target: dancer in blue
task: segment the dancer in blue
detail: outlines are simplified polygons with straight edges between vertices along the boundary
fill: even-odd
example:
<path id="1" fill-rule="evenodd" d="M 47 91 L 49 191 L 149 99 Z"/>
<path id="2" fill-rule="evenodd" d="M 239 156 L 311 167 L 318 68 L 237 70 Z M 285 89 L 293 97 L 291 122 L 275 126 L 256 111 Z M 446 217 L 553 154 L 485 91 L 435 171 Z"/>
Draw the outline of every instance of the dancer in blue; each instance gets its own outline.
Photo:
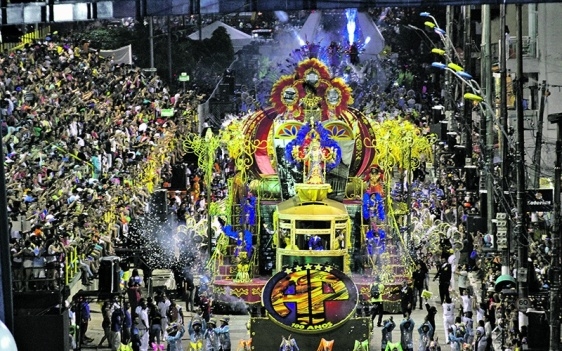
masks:
<path id="1" fill-rule="evenodd" d="M 366 246 L 370 261 L 373 267 L 381 265 L 380 255 L 384 252 L 385 248 L 385 231 L 381 229 L 371 228 L 366 234 Z"/>
<path id="2" fill-rule="evenodd" d="M 241 205 L 241 210 L 240 223 L 245 230 L 250 230 L 251 227 L 255 225 L 256 221 L 255 211 L 256 207 L 256 197 L 252 194 L 248 192 L 248 196 L 243 199 Z"/>
<path id="3" fill-rule="evenodd" d="M 314 236 L 311 236 L 308 242 L 308 246 L 309 250 L 324 250 L 322 238 L 321 237 L 317 235 L 312 235 Z"/>

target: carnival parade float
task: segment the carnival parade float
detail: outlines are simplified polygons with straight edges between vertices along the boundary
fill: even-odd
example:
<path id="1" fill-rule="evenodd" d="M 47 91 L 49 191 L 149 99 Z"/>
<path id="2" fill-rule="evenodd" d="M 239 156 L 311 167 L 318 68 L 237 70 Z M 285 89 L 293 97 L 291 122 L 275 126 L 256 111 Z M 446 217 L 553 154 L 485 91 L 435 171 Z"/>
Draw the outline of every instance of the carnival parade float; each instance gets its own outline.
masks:
<path id="1" fill-rule="evenodd" d="M 368 310 L 371 283 L 377 278 L 384 284 L 383 298 L 385 312 L 400 311 L 398 288 L 411 277 L 413 262 L 408 253 L 408 205 L 390 194 L 401 191 L 413 172 L 421 163 L 431 161 L 433 138 L 423 134 L 416 125 L 400 117 L 385 120 L 368 115 L 353 107 L 353 91 L 339 69 L 335 68 L 329 54 L 320 59 L 309 43 L 301 50 L 305 53 L 294 67 L 294 71 L 280 76 L 269 92 L 269 105 L 243 116 L 230 116 L 218 134 L 209 132 L 202 136 L 188 136 L 183 142 L 185 147 L 198 155 L 200 167 L 208 174 L 213 173 L 213 158 L 219 147 L 223 147 L 234 161 L 235 176 L 229 180 L 228 199 L 220 204 L 210 203 L 212 238 L 204 238 L 216 246 L 207 264 L 211 273 L 216 304 L 243 301 L 253 311 L 250 326 L 253 348 L 263 350 L 280 347 L 285 350 L 297 350 L 296 345 L 308 349 L 331 350 L 337 333 L 345 332 L 349 337 L 335 341 L 339 349 L 360 350 L 370 332 L 370 319 L 364 317 Z M 283 335 L 282 339 L 272 340 L 271 335 Z"/>

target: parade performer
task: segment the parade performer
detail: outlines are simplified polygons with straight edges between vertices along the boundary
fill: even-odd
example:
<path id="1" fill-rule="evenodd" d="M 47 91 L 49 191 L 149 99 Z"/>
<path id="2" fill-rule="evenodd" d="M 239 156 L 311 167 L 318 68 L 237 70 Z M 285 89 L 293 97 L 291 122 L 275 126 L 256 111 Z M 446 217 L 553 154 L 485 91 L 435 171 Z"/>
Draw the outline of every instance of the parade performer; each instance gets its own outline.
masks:
<path id="1" fill-rule="evenodd" d="M 379 317 L 378 318 L 376 326 L 381 328 L 381 324 L 384 310 L 383 303 L 383 297 L 384 285 L 380 281 L 380 279 L 377 275 L 374 282 L 370 286 L 370 292 L 371 314 L 371 322 L 374 327 L 375 323 L 375 318 Z"/>
<path id="2" fill-rule="evenodd" d="M 319 236 L 315 234 L 316 235 L 311 236 L 308 242 L 308 244 L 309 250 L 324 250 L 322 238 Z"/>
<path id="3" fill-rule="evenodd" d="M 181 344 L 181 340 L 185 332 L 185 328 L 180 324 L 173 323 L 173 324 L 169 326 L 166 330 L 167 334 L 168 335 L 166 339 L 168 347 L 167 350 L 172 351 L 182 351 L 183 349 Z"/>
<path id="4" fill-rule="evenodd" d="M 372 166 L 370 170 L 369 174 L 366 175 L 364 179 L 366 184 L 366 192 L 369 194 L 377 193 L 384 197 L 383 179 L 384 180 L 381 169 L 377 166 Z"/>
<path id="5" fill-rule="evenodd" d="M 240 283 L 246 283 L 251 282 L 250 275 L 249 276 L 250 266 L 248 262 L 248 257 L 246 253 L 247 252 L 242 252 L 242 253 L 238 258 L 239 262 L 237 266 L 237 273 L 235 277 L 234 281 Z"/>
<path id="6" fill-rule="evenodd" d="M 220 343 L 222 351 L 231 351 L 231 343 L 229 325 L 229 318 L 225 317 L 220 319 L 221 325 L 215 329 L 216 332 L 219 336 Z"/>
<path id="7" fill-rule="evenodd" d="M 244 252 L 247 256 L 246 247 L 246 242 L 244 237 L 244 233 L 241 231 L 239 231 L 238 234 L 236 241 L 236 246 L 234 254 L 235 258 L 240 258 L 241 253 Z"/>
<path id="8" fill-rule="evenodd" d="M 299 351 L 299 348 L 297 344 L 295 339 L 290 336 L 286 339 L 283 335 L 282 340 L 282 341 L 280 345 L 279 351 Z"/>
<path id="9" fill-rule="evenodd" d="M 188 330 L 190 337 L 190 350 L 202 351 L 202 348 L 205 334 L 204 333 L 204 320 L 198 317 L 192 319 L 189 324 Z"/>
<path id="10" fill-rule="evenodd" d="M 299 131 L 296 138 L 286 145 L 285 154 L 290 164 L 297 164 L 303 162 L 304 183 L 309 184 L 322 184 L 326 183 L 326 173 L 337 166 L 341 160 L 341 149 L 337 143 L 328 136 L 328 131 L 318 122 L 311 121 L 310 124 L 303 125 Z"/>
<path id="11" fill-rule="evenodd" d="M 373 224 L 373 226 L 366 234 L 366 246 L 368 255 L 371 262 L 372 267 L 378 266 L 382 263 L 380 257 L 385 248 L 385 234 L 384 230 L 380 229 L 375 229 Z"/>
<path id="12" fill-rule="evenodd" d="M 236 240 L 236 248 L 234 254 L 235 257 L 238 257 L 243 251 L 246 255 L 246 257 L 251 257 L 253 252 L 252 233 L 248 230 L 240 231 L 236 232 L 231 225 L 227 225 L 222 228 L 225 235 L 232 239 Z"/>
<path id="13" fill-rule="evenodd" d="M 393 345 L 392 340 L 392 332 L 394 329 L 396 325 L 394 321 L 392 316 L 391 315 L 389 319 L 384 321 L 384 324 L 382 329 L 381 348 L 382 351 L 386 351 L 388 349 L 388 345 Z M 400 343 L 396 343 L 399 345 L 400 347 Z"/>
<path id="14" fill-rule="evenodd" d="M 246 230 L 250 230 L 250 227 L 254 226 L 256 221 L 255 211 L 256 205 L 256 198 L 250 191 L 247 197 L 243 198 L 241 206 L 241 210 L 240 223 Z"/>
<path id="15" fill-rule="evenodd" d="M 205 343 L 205 351 L 219 351 L 220 347 L 220 341 L 219 336 L 216 330 L 216 320 L 212 317 L 207 324 L 207 328 L 204 335 Z"/>
<path id="16" fill-rule="evenodd" d="M 365 192 L 363 196 L 363 216 L 365 220 L 376 223 L 382 221 L 384 221 L 386 217 L 383 200 L 380 193 L 375 192 L 371 193 Z"/>

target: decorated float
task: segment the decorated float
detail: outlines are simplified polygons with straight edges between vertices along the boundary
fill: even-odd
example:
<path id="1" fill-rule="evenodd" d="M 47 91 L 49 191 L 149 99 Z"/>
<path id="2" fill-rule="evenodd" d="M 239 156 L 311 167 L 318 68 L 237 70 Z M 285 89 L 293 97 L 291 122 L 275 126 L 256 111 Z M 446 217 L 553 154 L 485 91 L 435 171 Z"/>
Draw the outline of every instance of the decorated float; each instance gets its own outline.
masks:
<path id="1" fill-rule="evenodd" d="M 413 264 L 407 249 L 409 219 L 406 201 L 390 196 L 398 184 L 406 184 L 413 171 L 423 163 L 431 161 L 432 139 L 423 134 L 417 126 L 399 117 L 382 121 L 353 107 L 353 90 L 329 56 L 333 50 L 324 50 L 328 56 L 314 55 L 310 44 L 305 57 L 296 62 L 292 71 L 277 78 L 269 94 L 269 105 L 243 116 L 230 116 L 224 122 L 220 131 L 199 136 L 187 135 L 183 141 L 184 149 L 197 154 L 200 166 L 209 178 L 204 181 L 210 185 L 217 149 L 224 148 L 233 160 L 234 177 L 229 180 L 227 200 L 220 203 L 209 201 L 211 219 L 208 230 L 212 235 L 200 235 L 199 240 L 214 248 L 207 265 L 211 272 L 215 302 L 227 305 L 239 300 L 253 307 L 259 315 L 264 289 L 269 278 L 283 272 L 289 267 L 328 266 L 347 276 L 357 288 L 357 302 L 361 304 L 369 299 L 370 285 L 377 276 L 384 285 L 385 311 L 394 312 L 399 310 L 398 295 L 393 293 L 409 277 Z"/>
<path id="2" fill-rule="evenodd" d="M 392 179 L 398 178 L 420 164 L 421 154 L 431 154 L 430 141 L 411 123 L 401 120 L 377 122 L 352 107 L 352 91 L 343 79 L 331 76 L 329 68 L 317 58 L 306 58 L 297 65 L 293 74 L 280 77 L 271 90 L 271 106 L 244 117 L 234 117 L 227 121 L 218 135 L 208 134 L 184 139 L 184 144 L 198 154 L 201 167 L 211 174 L 213 170 L 213 157 L 218 147 L 224 147 L 233 159 L 236 174 L 229 182 L 229 198 L 221 204 L 212 203 L 209 209 L 214 220 L 221 217 L 227 226 L 213 226 L 220 235 L 212 240 L 216 246 L 208 265 L 212 273 L 217 303 L 241 300 L 248 304 L 259 305 L 265 284 L 272 274 L 297 265 L 329 265 L 349 276 L 358 288 L 360 302 L 369 300 L 369 285 L 377 275 L 385 286 L 384 298 L 386 311 L 398 311 L 398 296 L 391 292 L 408 278 L 412 263 L 405 247 L 401 229 L 406 223 L 403 206 L 396 206 L 386 194 L 391 192 Z"/>

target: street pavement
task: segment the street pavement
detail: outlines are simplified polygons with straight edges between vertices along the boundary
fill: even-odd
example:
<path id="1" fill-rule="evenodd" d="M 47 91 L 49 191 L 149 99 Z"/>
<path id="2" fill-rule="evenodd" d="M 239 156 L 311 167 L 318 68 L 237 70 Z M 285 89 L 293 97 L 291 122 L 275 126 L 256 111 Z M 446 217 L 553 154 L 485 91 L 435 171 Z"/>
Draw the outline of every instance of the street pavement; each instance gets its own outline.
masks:
<path id="1" fill-rule="evenodd" d="M 101 326 L 102 322 L 101 303 L 95 303 L 91 303 L 92 317 L 88 330 L 88 336 L 95 339 L 90 345 L 82 348 L 84 350 L 92 349 L 103 350 L 110 350 L 106 341 L 102 347 L 97 347 L 104 334 Z M 233 351 L 237 350 L 239 341 L 250 338 L 247 326 L 250 316 L 248 315 L 231 315 L 229 324 Z M 442 308 L 438 299 L 438 288 L 437 283 L 433 282 L 431 278 L 436 274 L 433 270 L 430 274 L 430 281 L 429 290 L 433 293 L 433 297 L 428 301 L 430 305 L 436 306 L 438 311 L 436 317 L 436 328 L 435 335 L 438 339 L 442 347 L 444 346 L 445 335 L 443 327 Z M 417 329 L 424 321 L 426 314 L 426 310 L 418 308 L 412 311 L 412 318 L 415 322 L 414 335 L 414 349 L 417 349 L 419 336 Z M 373 332 L 371 333 L 370 350 L 380 350 L 381 334 L 382 329 L 375 326 Z M 153 286 L 161 286 L 168 277 L 168 273 L 164 271 L 153 273 Z M 400 334 L 399 325 L 403 318 L 401 314 L 393 314 L 393 318 L 397 326 L 392 333 L 394 342 L 400 340 Z M 186 312 L 184 301 L 176 301 L 181 305 L 184 312 L 186 323 L 191 319 L 192 312 Z M 187 350 L 189 335 L 186 333 L 183 339 L 184 350 Z M 87 289 L 92 290 L 97 289 L 96 282 Z M 387 319 L 392 315 L 384 314 L 383 320 Z M 218 320 L 224 315 L 213 315 Z M 144 291 L 142 296 L 148 296 L 148 291 Z M 272 337 L 276 337 L 281 341 L 281 335 Z M 460 303 L 456 302 L 457 308 Z M 260 351 L 268 351 L 266 350 L 257 350 Z"/>

